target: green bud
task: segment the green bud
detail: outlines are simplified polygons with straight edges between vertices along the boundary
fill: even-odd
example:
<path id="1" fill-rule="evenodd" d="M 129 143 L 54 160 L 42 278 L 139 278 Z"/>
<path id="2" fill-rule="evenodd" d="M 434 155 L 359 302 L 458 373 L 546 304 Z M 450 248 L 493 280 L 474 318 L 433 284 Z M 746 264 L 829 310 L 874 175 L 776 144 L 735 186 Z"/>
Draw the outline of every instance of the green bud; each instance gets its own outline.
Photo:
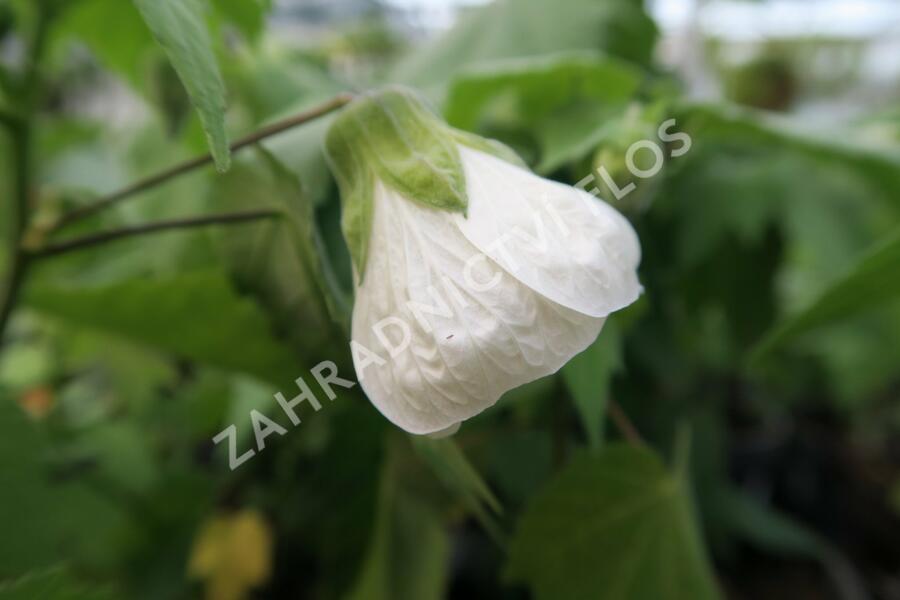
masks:
<path id="1" fill-rule="evenodd" d="M 636 208 L 642 206 L 650 193 L 655 187 L 652 181 L 638 177 L 631 171 L 626 158 L 632 145 L 643 141 L 647 141 L 661 145 L 657 132 L 657 125 L 663 118 L 661 105 L 645 106 L 633 103 L 620 117 L 609 124 L 607 133 L 596 148 L 592 161 L 593 172 L 597 173 L 601 168 L 610 176 L 618 189 L 623 190 L 633 183 L 637 188 L 622 198 L 616 198 L 612 190 L 602 183 L 598 186 L 604 199 L 623 208 Z M 645 150 L 632 154 L 633 166 L 641 170 L 651 169 L 656 162 L 656 158 Z"/>
<path id="2" fill-rule="evenodd" d="M 618 188 L 623 188 L 634 181 L 634 177 L 627 168 L 625 157 L 627 149 L 615 146 L 602 145 L 596 152 L 593 161 L 593 171 L 596 172 L 603 168 L 610 176 Z"/>
<path id="3" fill-rule="evenodd" d="M 361 283 L 364 274 L 374 213 L 374 193 L 376 180 L 408 199 L 433 208 L 467 214 L 468 200 L 464 169 L 457 148 L 463 145 L 524 168 L 528 168 L 515 152 L 502 143 L 451 127 L 429 110 L 413 90 L 397 86 L 391 86 L 361 95 L 343 109 L 331 126 L 326 137 L 326 155 L 339 186 L 343 204 L 342 229 Z"/>
<path id="4" fill-rule="evenodd" d="M 364 273 L 374 208 L 374 190 L 376 178 L 408 199 L 435 208 L 466 213 L 467 198 L 464 172 L 457 148 L 458 141 L 447 126 L 436 116 L 430 112 L 411 90 L 399 87 L 389 87 L 362 95 L 344 108 L 329 129 L 326 139 L 326 155 L 339 186 L 343 203 L 342 229 L 361 280 Z"/>

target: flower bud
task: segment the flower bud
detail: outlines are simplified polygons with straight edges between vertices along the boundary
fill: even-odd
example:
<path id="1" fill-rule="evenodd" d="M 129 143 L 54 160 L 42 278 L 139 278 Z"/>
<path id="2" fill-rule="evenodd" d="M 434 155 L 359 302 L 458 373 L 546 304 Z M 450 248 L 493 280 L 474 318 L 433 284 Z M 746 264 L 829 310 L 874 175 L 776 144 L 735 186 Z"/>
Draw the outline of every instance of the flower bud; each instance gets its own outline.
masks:
<path id="1" fill-rule="evenodd" d="M 593 174 L 604 172 L 610 181 L 604 178 L 597 186 L 603 199 L 623 209 L 637 209 L 644 208 L 654 189 L 653 180 L 660 180 L 656 177 L 664 166 L 664 148 L 657 135 L 656 124 L 661 115 L 657 107 L 643 107 L 634 103 L 617 122 L 610 124 L 609 133 L 596 149 L 592 160 Z M 650 177 L 646 176 L 651 173 L 655 174 Z"/>
<path id="2" fill-rule="evenodd" d="M 335 121 L 327 137 L 326 151 L 342 195 L 344 233 L 354 261 L 357 285 L 353 315 L 351 348 L 358 379 L 370 399 L 387 418 L 410 433 L 427 434 L 450 430 L 495 403 L 508 390 L 554 372 L 595 340 L 608 314 L 635 302 L 641 291 L 636 272 L 640 257 L 639 239 L 625 217 L 584 191 L 535 176 L 502 144 L 452 129 L 425 108 L 410 90 L 391 88 L 355 99 Z"/>

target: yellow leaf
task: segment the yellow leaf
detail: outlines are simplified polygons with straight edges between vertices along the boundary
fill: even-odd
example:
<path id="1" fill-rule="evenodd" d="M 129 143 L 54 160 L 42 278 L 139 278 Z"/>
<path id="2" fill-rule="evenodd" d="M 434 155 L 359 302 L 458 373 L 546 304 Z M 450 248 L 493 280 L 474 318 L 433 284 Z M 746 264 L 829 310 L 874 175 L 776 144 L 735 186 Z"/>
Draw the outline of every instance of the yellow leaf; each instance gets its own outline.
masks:
<path id="1" fill-rule="evenodd" d="M 252 509 L 245 509 L 238 512 L 218 515 L 212 518 L 205 523 L 195 540 L 188 566 L 188 576 L 205 581 L 206 595 L 207 600 L 243 600 L 252 588 L 266 582 L 270 576 L 272 544 L 271 530 L 260 512 Z"/>

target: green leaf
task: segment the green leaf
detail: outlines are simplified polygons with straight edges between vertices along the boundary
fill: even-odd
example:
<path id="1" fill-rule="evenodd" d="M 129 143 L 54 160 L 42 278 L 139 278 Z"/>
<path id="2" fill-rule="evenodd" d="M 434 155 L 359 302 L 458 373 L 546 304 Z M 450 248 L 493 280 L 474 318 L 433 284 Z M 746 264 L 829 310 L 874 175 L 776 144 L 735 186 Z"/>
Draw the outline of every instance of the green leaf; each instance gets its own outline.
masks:
<path id="1" fill-rule="evenodd" d="M 482 507 L 485 507 L 498 514 L 502 512 L 502 507 L 493 493 L 454 441 L 449 438 L 435 439 L 424 436 L 411 436 L 412 443 L 419 455 L 430 467 L 441 481 L 460 496 L 470 508 L 486 515 Z"/>
<path id="2" fill-rule="evenodd" d="M 807 308 L 788 318 L 767 334 L 751 353 L 751 361 L 755 362 L 788 340 L 811 330 L 849 317 L 900 298 L 900 247 L 900 230 L 877 245 L 852 268 L 830 286 Z"/>
<path id="3" fill-rule="evenodd" d="M 75 480 L 62 466 L 53 469 L 49 463 L 51 448 L 43 430 L 27 419 L 11 398 L 0 395 L 0 490 L 0 514 L 3 530 L 3 542 L 0 546 L 0 580 L 17 575 L 36 567 L 45 567 L 64 559 L 90 562 L 109 550 L 114 542 L 114 533 L 123 523 L 120 511 L 85 484 Z M 28 598 L 42 598 L 47 596 L 24 595 Z M 25 589 L 35 589 L 28 584 Z"/>
<path id="4" fill-rule="evenodd" d="M 347 600 L 440 600 L 444 598 L 450 547 L 448 537 L 436 510 L 418 495 L 405 488 L 395 458 L 389 456 L 386 460 L 381 482 L 375 527 L 371 544 L 360 575 Z"/>
<path id="5" fill-rule="evenodd" d="M 251 39 L 255 39 L 263 29 L 266 15 L 271 8 L 271 0 L 212 0 L 213 7 L 224 19 L 238 28 L 246 36 Z"/>
<path id="6" fill-rule="evenodd" d="M 223 232 L 219 237 L 226 261 L 241 288 L 249 290 L 266 310 L 280 331 L 284 332 L 298 353 L 307 352 L 306 360 L 312 364 L 327 357 L 334 360 L 347 353 L 343 343 L 350 319 L 349 298 L 338 282 L 329 264 L 315 218 L 313 205 L 294 174 L 270 153 L 261 149 L 258 160 L 237 162 L 231 172 L 217 179 L 211 191 L 211 205 L 233 209 L 256 209 L 268 205 L 283 211 L 284 219 L 268 220 Z"/>
<path id="7" fill-rule="evenodd" d="M 744 540 L 748 541 L 758 548 L 768 553 L 787 557 L 820 558 L 825 554 L 825 542 L 815 534 L 787 516 L 763 505 L 750 496 L 737 490 L 729 488 L 718 493 L 716 500 L 722 504 L 721 511 L 725 518 L 730 529 Z"/>
<path id="8" fill-rule="evenodd" d="M 455 442 L 449 438 L 436 439 L 425 436 L 410 436 L 413 447 L 418 454 L 442 483 L 461 500 L 468 510 L 474 515 L 486 532 L 498 544 L 502 546 L 506 545 L 506 536 L 494 515 L 502 514 L 502 505 Z"/>
<path id="9" fill-rule="evenodd" d="M 250 110 L 255 120 L 263 123 L 289 117 L 326 101 L 344 89 L 343 84 L 335 79 L 328 70 L 311 59 L 295 56 L 280 49 L 264 46 L 257 51 L 241 53 L 223 67 L 232 93 L 240 96 L 241 104 Z M 320 122 L 323 118 L 285 132 L 276 137 L 265 140 L 263 144 L 269 148 L 275 139 L 282 143 L 293 138 L 298 130 L 302 130 Z M 303 176 L 303 183 L 313 188 L 314 181 Z M 313 146 L 321 151 L 321 143 Z M 275 153 L 280 157 L 284 158 L 282 153 Z M 324 178 L 327 184 L 327 171 Z M 295 161 L 289 161 L 293 167 Z"/>
<path id="10" fill-rule="evenodd" d="M 146 68 L 146 59 L 149 54 L 156 50 L 152 35 L 148 32 L 139 12 L 131 2 L 120 0 L 80 0 L 64 13 L 63 19 L 55 29 L 59 37 L 66 40 L 73 35 L 88 46 L 102 64 L 124 77 L 135 89 L 144 92 L 147 85 Z"/>
<path id="11" fill-rule="evenodd" d="M 296 174 L 304 186 L 304 190 L 317 207 L 332 199 L 331 193 L 334 188 L 334 182 L 326 160 L 323 146 L 326 134 L 334 118 L 333 113 L 263 141 L 260 145 L 276 156 Z M 327 98 L 314 97 L 279 113 L 286 117 L 308 109 Z"/>
<path id="12" fill-rule="evenodd" d="M 627 598 L 631 600 L 706 600 L 720 597 L 694 518 L 685 482 L 682 477 L 668 473 L 659 459 L 650 450 L 610 445 L 603 453 L 581 453 L 535 498 L 524 514 L 510 549 L 508 573 L 513 580 L 529 583 L 537 599 L 598 600 Z"/>
<path id="13" fill-rule="evenodd" d="M 637 91 L 644 76 L 640 69 L 623 61 L 595 53 L 579 52 L 490 63 L 464 72 L 451 85 L 444 107 L 445 116 L 452 126 L 471 131 L 510 131 L 523 132 L 536 138 L 540 153 L 539 171 L 548 172 L 573 159 L 578 158 L 590 152 L 602 136 L 611 117 L 622 112 Z"/>
<path id="14" fill-rule="evenodd" d="M 0 600 L 108 600 L 114 596 L 109 591 L 84 586 L 73 580 L 70 574 L 64 569 L 58 568 L 45 571 L 31 573 L 11 582 L 0 584 Z"/>
<path id="15" fill-rule="evenodd" d="M 441 84 L 464 68 L 491 60 L 525 57 L 575 50 L 600 51 L 642 64 L 650 64 L 657 33 L 656 27 L 639 3 L 632 0 L 558 0 L 552 3 L 541 0 L 499 0 L 473 10 L 463 17 L 454 28 L 431 45 L 412 54 L 391 71 L 391 80 L 427 86 Z"/>
<path id="16" fill-rule="evenodd" d="M 187 359 L 203 362 L 228 370 L 244 372 L 287 389 L 298 375 L 298 360 L 283 343 L 273 338 L 271 323 L 254 303 L 236 294 L 226 276 L 217 271 L 197 271 L 156 279 L 139 279 L 95 287 L 60 287 L 49 285 L 36 286 L 28 290 L 25 299 L 28 305 L 47 314 L 71 321 L 75 324 L 114 334 Z"/>
<path id="17" fill-rule="evenodd" d="M 611 319 L 607 320 L 597 340 L 583 352 L 575 357 L 561 369 L 561 373 L 564 381 L 571 393 L 591 446 L 599 447 L 603 441 L 604 417 L 609 399 L 612 376 L 622 367 L 622 340 L 618 329 Z"/>
<path id="18" fill-rule="evenodd" d="M 835 593 L 838 597 L 853 598 L 868 598 L 865 581 L 838 547 L 786 514 L 765 505 L 743 492 L 729 488 L 719 491 L 717 501 L 721 503 L 720 509 L 732 531 L 742 539 L 762 551 L 774 556 L 788 558 L 814 559 L 819 561 L 824 574 L 831 579 Z"/>
<path id="19" fill-rule="evenodd" d="M 846 132 L 834 131 L 827 137 L 819 133 L 815 134 L 801 130 L 786 120 L 762 113 L 727 105 L 721 106 L 698 104 L 684 104 L 674 110 L 680 130 L 686 131 L 696 139 L 701 139 L 707 142 L 715 139 L 757 143 L 780 148 L 789 148 L 819 161 L 854 169 L 867 178 L 873 189 L 879 189 L 891 200 L 900 200 L 900 153 L 867 147 L 846 141 Z"/>
<path id="20" fill-rule="evenodd" d="M 230 164 L 230 153 L 225 126 L 225 90 L 215 57 L 209 33 L 204 19 L 203 8 L 198 0 L 133 0 L 157 42 L 162 46 L 179 76 L 200 118 L 218 171 L 226 171 Z"/>

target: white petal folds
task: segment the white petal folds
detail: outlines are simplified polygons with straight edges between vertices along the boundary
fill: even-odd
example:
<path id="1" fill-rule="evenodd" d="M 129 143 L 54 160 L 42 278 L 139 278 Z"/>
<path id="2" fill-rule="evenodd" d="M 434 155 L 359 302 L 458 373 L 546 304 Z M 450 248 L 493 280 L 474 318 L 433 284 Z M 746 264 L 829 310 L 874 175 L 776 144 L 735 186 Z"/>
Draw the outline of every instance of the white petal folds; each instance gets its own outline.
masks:
<path id="1" fill-rule="evenodd" d="M 357 290 L 353 314 L 351 347 L 358 378 L 368 397 L 389 420 L 413 434 L 443 433 L 495 403 L 505 391 L 556 371 L 596 339 L 608 314 L 633 302 L 641 291 L 635 272 L 641 255 L 637 238 L 629 223 L 616 211 L 586 193 L 541 178 L 491 156 L 461 146 L 468 196 L 468 216 L 421 205 L 377 181 L 374 192 L 374 212 L 365 277 Z"/>
<path id="2" fill-rule="evenodd" d="M 468 218 L 455 214 L 458 226 L 469 241 L 527 286 L 564 306 L 591 316 L 605 316 L 634 302 L 642 292 L 635 273 L 640 260 L 640 245 L 636 234 L 626 219 L 608 204 L 581 190 L 542 178 L 525 169 L 472 149 L 460 147 L 469 193 Z"/>

